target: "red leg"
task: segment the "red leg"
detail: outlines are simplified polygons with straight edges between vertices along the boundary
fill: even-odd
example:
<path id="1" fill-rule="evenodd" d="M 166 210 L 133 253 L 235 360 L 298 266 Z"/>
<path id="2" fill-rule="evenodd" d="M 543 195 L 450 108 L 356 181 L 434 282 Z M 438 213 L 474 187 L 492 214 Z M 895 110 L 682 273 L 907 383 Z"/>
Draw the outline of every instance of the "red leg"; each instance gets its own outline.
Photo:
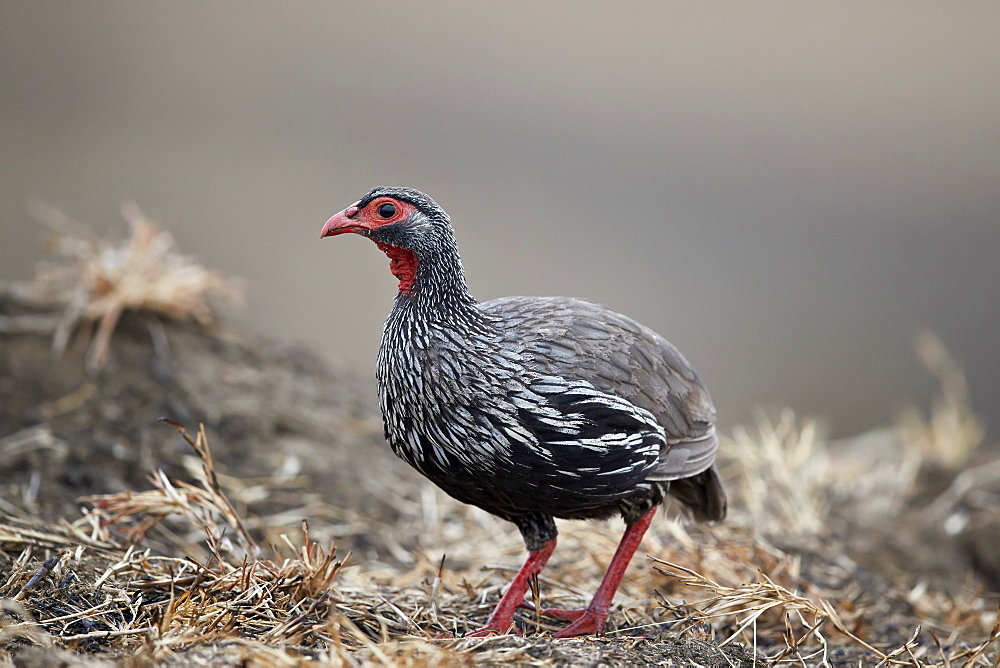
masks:
<path id="1" fill-rule="evenodd" d="M 587 608 L 581 611 L 563 610 L 552 610 L 553 616 L 565 619 L 574 619 L 573 623 L 554 635 L 559 638 L 602 633 L 609 609 L 624 573 L 632 557 L 654 516 L 659 506 L 655 506 L 638 521 L 628 526 L 600 584 Z"/>
<path id="2" fill-rule="evenodd" d="M 552 539 L 544 544 L 541 550 L 530 553 L 519 571 L 502 597 L 483 628 L 466 634 L 466 637 L 478 637 L 493 634 L 506 634 L 512 629 L 514 612 L 523 601 L 530 584 L 531 578 L 539 574 L 551 555 L 556 545 L 556 540 Z"/>

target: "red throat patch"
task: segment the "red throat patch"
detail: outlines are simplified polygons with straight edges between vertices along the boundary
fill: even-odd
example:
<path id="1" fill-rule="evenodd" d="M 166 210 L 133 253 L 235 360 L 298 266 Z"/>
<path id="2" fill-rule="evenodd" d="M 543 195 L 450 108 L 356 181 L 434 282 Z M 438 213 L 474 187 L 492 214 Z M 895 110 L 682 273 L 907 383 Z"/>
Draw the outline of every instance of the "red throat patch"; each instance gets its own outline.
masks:
<path id="1" fill-rule="evenodd" d="M 405 294 L 409 294 L 413 287 L 418 263 L 415 253 L 411 250 L 405 249 L 375 241 L 377 247 L 385 253 L 390 259 L 390 271 L 399 281 L 399 291 Z"/>

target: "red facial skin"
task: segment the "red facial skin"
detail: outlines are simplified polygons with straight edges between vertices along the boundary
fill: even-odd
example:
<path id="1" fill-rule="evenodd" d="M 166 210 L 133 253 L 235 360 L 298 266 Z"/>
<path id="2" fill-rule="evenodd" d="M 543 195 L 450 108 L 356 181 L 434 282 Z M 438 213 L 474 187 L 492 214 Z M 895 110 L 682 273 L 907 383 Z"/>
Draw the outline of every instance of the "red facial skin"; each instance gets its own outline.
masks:
<path id="1" fill-rule="evenodd" d="M 370 237 L 372 232 L 383 226 L 395 223 L 405 219 L 415 212 L 416 207 L 410 203 L 389 197 L 380 197 L 368 203 L 364 208 L 359 210 L 356 203 L 336 214 L 327 221 L 321 233 L 321 238 L 347 233 L 354 233 Z M 415 253 L 410 250 L 397 247 L 373 240 L 376 244 L 390 259 L 390 271 L 399 281 L 399 290 L 404 294 L 410 294 L 415 280 L 418 262 Z M 396 210 L 394 215 L 388 218 L 384 218 L 378 214 L 379 207 L 387 203 L 392 204 Z"/>

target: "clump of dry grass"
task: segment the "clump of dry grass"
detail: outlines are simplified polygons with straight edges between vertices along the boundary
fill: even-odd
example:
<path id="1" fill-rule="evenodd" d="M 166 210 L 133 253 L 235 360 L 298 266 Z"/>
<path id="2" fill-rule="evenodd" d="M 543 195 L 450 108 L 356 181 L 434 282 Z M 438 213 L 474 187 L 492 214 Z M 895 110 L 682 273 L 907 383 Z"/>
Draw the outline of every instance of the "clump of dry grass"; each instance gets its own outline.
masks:
<path id="1" fill-rule="evenodd" d="M 735 480 L 733 506 L 743 510 L 754 527 L 766 535 L 781 533 L 822 534 L 828 530 L 831 515 L 853 513 L 852 524 L 866 524 L 903 511 L 915 493 L 921 471 L 932 465 L 954 472 L 971 463 L 985 437 L 985 424 L 971 409 L 967 383 L 960 367 L 937 336 L 925 331 L 916 336 L 915 350 L 922 363 L 941 385 L 927 419 L 914 407 L 901 413 L 895 429 L 879 430 L 853 438 L 834 441 L 825 438 L 815 419 L 798 419 L 789 408 L 772 417 L 763 412 L 756 413 L 754 430 L 738 426 L 730 439 L 724 439 L 723 452 L 730 458 Z M 953 506 L 956 500 L 974 488 L 998 477 L 1000 462 L 991 461 L 961 473 L 952 488 L 934 507 Z"/>
<path id="2" fill-rule="evenodd" d="M 918 516 L 930 526 L 940 522 L 964 498 L 975 496 L 982 510 L 985 486 L 998 478 L 1000 460 L 993 459 L 963 471 L 983 442 L 984 428 L 969 406 L 967 385 L 959 367 L 936 337 L 925 333 L 918 337 L 916 348 L 921 361 L 940 381 L 941 392 L 926 420 L 914 408 L 904 414 L 896 430 L 882 430 L 838 442 L 823 438 L 814 420 L 799 420 L 787 409 L 774 418 L 758 413 L 755 431 L 738 427 L 723 449 L 730 458 L 734 514 L 731 523 L 698 535 L 710 559 L 693 559 L 693 543 L 680 539 L 681 550 L 668 550 L 653 559 L 673 600 L 687 592 L 698 597 L 683 607 L 693 618 L 729 634 L 723 644 L 738 637 L 776 662 L 830 665 L 833 650 L 871 659 L 881 665 L 997 665 L 1000 621 L 994 598 L 974 585 L 957 591 L 936 590 L 927 580 L 892 593 L 893 598 L 865 596 L 852 582 L 862 575 L 831 530 L 861 532 L 905 519 L 913 523 L 913 503 L 922 492 L 919 473 L 930 466 L 959 472 L 951 485 Z M 773 539 L 803 551 L 794 555 L 779 549 L 752 553 L 733 535 L 742 529 L 758 551 Z M 912 629 L 908 641 L 893 640 L 879 630 L 889 627 Z M 826 564 L 807 556 L 814 549 L 830 553 Z"/>
<path id="3" fill-rule="evenodd" d="M 106 361 L 112 335 L 119 319 L 125 310 L 144 310 L 176 319 L 193 318 L 207 325 L 214 319 L 211 296 L 239 302 L 243 296 L 243 284 L 200 266 L 192 257 L 180 253 L 172 236 L 145 216 L 133 202 L 122 206 L 122 213 L 132 232 L 128 240 L 113 242 L 98 237 L 85 226 L 54 208 L 38 204 L 33 207 L 37 218 L 50 229 L 52 236 L 49 246 L 56 257 L 54 261 L 40 264 L 33 281 L 13 286 L 18 293 L 63 310 L 57 320 L 40 316 L 23 316 L 20 321 L 3 323 L 7 330 L 54 328 L 54 349 L 64 351 L 73 331 L 81 324 L 88 330 L 96 325 L 88 356 L 88 368 L 95 373 Z"/>
<path id="4" fill-rule="evenodd" d="M 926 420 L 916 408 L 910 408 L 900 415 L 897 427 L 902 441 L 928 459 L 950 468 L 957 468 L 969 462 L 983 441 L 986 431 L 984 422 L 972 412 L 967 381 L 960 365 L 950 354 L 938 336 L 928 331 L 921 331 L 915 339 L 914 348 L 922 363 L 939 382 L 942 391 L 935 400 Z"/>
<path id="5" fill-rule="evenodd" d="M 935 646 L 917 642 L 922 630 L 917 624 L 908 640 L 894 649 L 880 649 L 863 638 L 866 626 L 863 612 L 846 605 L 846 601 L 832 601 L 814 592 L 810 595 L 799 593 L 777 583 L 762 572 L 758 580 L 736 586 L 723 585 L 692 569 L 652 557 L 660 574 L 679 580 L 680 585 L 704 593 L 706 597 L 685 607 L 695 612 L 694 619 L 707 623 L 735 618 L 735 628 L 720 644 L 725 645 L 740 636 L 756 650 L 760 645 L 781 650 L 767 658 L 775 663 L 792 662 L 802 665 L 831 665 L 830 649 L 835 643 L 824 635 L 823 628 L 828 627 L 877 659 L 879 665 L 901 665 L 914 666 L 938 664 L 951 665 L 963 661 L 966 666 L 978 665 L 986 649 L 1000 638 L 1000 611 L 996 612 L 995 622 L 983 641 L 971 646 L 955 643 L 953 637 L 947 648 L 934 636 Z"/>
<path id="6" fill-rule="evenodd" d="M 204 425 L 193 439 L 182 426 L 169 420 L 162 420 L 174 426 L 197 455 L 201 465 L 196 484 L 180 482 L 175 484 L 160 470 L 154 471 L 149 478 L 155 489 L 137 494 L 130 492 L 118 494 L 84 498 L 94 504 L 93 516 L 99 518 L 102 524 L 124 529 L 128 543 L 142 542 L 150 530 L 172 515 L 179 515 L 203 533 L 214 557 L 224 553 L 241 560 L 247 555 L 259 558 L 261 551 L 220 485 Z M 238 551 L 229 538 L 230 533 L 235 536 L 239 544 Z M 225 522 L 223 531 L 218 531 L 219 521 Z M 192 541 L 185 541 L 180 547 L 192 546 Z"/>
<path id="7" fill-rule="evenodd" d="M 161 471 L 152 477 L 154 490 L 93 498 L 94 509 L 77 522 L 55 530 L 7 522 L 0 526 L 0 540 L 8 550 L 12 544 L 24 546 L 6 583 L 0 587 L 0 597 L 13 594 L 0 623 L 0 644 L 17 639 L 80 650 L 97 645 L 108 651 L 167 662 L 174 653 L 209 642 L 227 641 L 245 651 L 253 650 L 258 661 L 275 654 L 277 644 L 318 652 L 331 643 L 328 621 L 335 607 L 335 582 L 343 566 L 332 544 L 324 548 L 310 538 L 307 524 L 303 522 L 298 546 L 283 535 L 283 546 L 272 546 L 272 557 L 263 556 L 219 484 L 203 428 L 194 439 L 180 431 L 202 461 L 204 475 L 195 484 L 171 482 Z M 185 521 L 204 538 L 206 558 L 158 555 L 135 544 L 169 516 Z M 57 551 L 34 572 L 28 567 L 37 546 Z M 49 585 L 41 599 L 35 599 L 33 590 L 43 593 L 39 583 L 52 576 L 62 580 L 57 587 Z M 228 535 L 234 535 L 243 551 L 227 547 Z M 33 616 L 20 601 L 33 601 Z M 38 611 L 59 613 L 42 615 Z"/>
<path id="8" fill-rule="evenodd" d="M 799 533 L 818 533 L 823 531 L 829 511 L 828 484 L 830 468 L 822 459 L 823 444 L 817 423 L 813 420 L 806 420 L 799 425 L 792 410 L 786 408 L 775 421 L 762 412 L 756 415 L 757 429 L 755 434 L 742 426 L 735 428 L 732 439 L 723 443 L 724 452 L 732 458 L 739 482 L 733 505 L 745 509 L 757 527 L 765 533 L 775 530 Z"/>
<path id="9" fill-rule="evenodd" d="M 734 481 L 731 506 L 736 509 L 733 521 L 749 524 L 765 535 L 795 534 L 822 535 L 829 531 L 831 518 L 851 513 L 851 524 L 877 521 L 900 511 L 912 496 L 920 469 L 926 458 L 921 450 L 909 447 L 889 430 L 881 430 L 834 442 L 825 438 L 816 420 L 797 418 L 791 409 L 784 409 L 775 419 L 762 412 L 757 412 L 755 430 L 737 426 L 730 439 L 723 439 L 723 451 L 729 459 Z"/>

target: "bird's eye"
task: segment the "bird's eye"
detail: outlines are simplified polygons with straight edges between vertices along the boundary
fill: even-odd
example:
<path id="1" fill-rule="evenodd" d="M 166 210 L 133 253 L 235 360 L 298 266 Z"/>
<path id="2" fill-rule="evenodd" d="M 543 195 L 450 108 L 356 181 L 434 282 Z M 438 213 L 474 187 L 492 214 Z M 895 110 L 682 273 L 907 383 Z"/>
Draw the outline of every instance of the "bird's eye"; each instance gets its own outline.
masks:
<path id="1" fill-rule="evenodd" d="M 396 206 L 390 203 L 385 203 L 380 206 L 377 210 L 378 215 L 383 218 L 386 219 L 392 218 L 397 212 Z"/>

